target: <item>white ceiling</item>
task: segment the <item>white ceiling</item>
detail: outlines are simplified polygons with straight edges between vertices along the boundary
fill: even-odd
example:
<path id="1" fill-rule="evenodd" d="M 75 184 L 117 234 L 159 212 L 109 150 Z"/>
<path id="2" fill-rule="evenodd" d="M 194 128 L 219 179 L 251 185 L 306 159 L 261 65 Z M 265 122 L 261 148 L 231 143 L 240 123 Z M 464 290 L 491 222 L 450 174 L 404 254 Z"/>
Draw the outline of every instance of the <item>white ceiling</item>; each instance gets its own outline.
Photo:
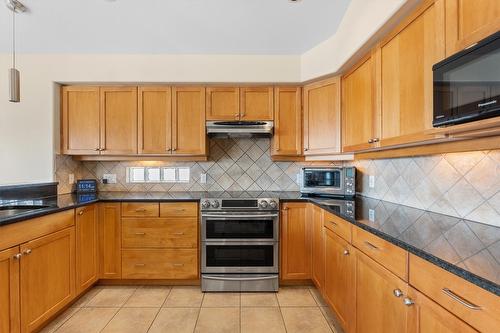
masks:
<path id="1" fill-rule="evenodd" d="M 18 52 L 41 53 L 152 53 L 199 54 L 302 54 L 335 33 L 351 0 L 302 0 L 294 4 L 287 0 L 20 0 L 29 8 L 29 12 L 16 15 Z M 0 52 L 11 52 L 11 12 L 1 2 L 0 7 Z"/>

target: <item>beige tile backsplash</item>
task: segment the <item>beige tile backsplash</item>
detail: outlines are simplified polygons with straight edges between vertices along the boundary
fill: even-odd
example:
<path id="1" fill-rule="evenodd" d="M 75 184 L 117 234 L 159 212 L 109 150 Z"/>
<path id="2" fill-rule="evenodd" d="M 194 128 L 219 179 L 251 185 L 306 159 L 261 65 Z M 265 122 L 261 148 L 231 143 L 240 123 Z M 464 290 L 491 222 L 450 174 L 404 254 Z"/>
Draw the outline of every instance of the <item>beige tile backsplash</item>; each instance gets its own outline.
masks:
<path id="1" fill-rule="evenodd" d="M 56 171 L 55 178 L 59 183 L 59 193 L 70 193 L 73 187 L 68 182 L 69 174 L 73 173 L 76 178 L 94 178 L 101 179 L 104 173 L 113 173 L 117 175 L 117 184 L 99 185 L 100 191 L 238 191 L 295 191 L 299 190 L 296 178 L 302 163 L 284 162 L 273 162 L 270 157 L 270 139 L 211 139 L 210 144 L 210 154 L 208 162 L 75 162 L 68 156 L 56 156 Z M 416 157 L 370 160 L 362 160 L 346 163 L 357 167 L 358 172 L 357 193 L 370 197 L 480 222 L 500 226 L 500 150 L 453 153 Z M 191 179 L 190 183 L 132 184 L 126 182 L 126 166 L 153 165 L 186 166 L 190 167 Z M 369 175 L 375 176 L 375 188 L 369 188 Z M 199 182 L 201 173 L 207 173 L 207 183 L 203 184 Z"/>

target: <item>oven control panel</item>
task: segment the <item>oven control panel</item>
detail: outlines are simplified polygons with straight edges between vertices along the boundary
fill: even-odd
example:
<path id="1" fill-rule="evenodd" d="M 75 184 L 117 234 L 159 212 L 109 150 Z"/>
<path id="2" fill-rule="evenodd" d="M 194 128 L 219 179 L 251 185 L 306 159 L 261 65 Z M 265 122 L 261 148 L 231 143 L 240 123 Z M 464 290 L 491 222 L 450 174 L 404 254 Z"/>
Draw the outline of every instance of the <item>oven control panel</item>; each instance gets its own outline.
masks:
<path id="1" fill-rule="evenodd" d="M 201 200 L 201 210 L 218 210 L 216 211 L 224 210 L 279 210 L 279 199 L 275 198 L 243 199 L 230 198 L 216 199 L 212 199 L 209 198 Z"/>

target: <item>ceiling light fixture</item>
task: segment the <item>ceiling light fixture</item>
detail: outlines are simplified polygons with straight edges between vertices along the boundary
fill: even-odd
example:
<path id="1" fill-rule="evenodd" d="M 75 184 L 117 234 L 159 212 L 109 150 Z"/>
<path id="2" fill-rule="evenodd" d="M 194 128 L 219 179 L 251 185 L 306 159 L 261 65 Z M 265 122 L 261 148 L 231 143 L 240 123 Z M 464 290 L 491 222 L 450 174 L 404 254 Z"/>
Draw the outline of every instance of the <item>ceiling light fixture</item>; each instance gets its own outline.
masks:
<path id="1" fill-rule="evenodd" d="M 27 9 L 20 1 L 16 0 L 6 0 L 6 5 L 8 9 L 12 11 L 12 68 L 9 69 L 9 102 L 20 102 L 20 74 L 16 67 L 15 39 L 15 14 L 23 12 L 27 10 Z"/>

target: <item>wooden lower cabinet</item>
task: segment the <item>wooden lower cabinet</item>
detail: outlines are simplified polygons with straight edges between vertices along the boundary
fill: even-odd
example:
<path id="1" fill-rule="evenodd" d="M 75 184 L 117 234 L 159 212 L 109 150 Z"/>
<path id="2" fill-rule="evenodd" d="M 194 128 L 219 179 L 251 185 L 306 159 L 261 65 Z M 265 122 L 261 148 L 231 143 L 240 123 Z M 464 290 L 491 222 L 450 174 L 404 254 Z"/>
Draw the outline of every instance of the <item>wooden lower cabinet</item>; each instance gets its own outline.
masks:
<path id="1" fill-rule="evenodd" d="M 409 288 L 407 297 L 414 303 L 409 308 L 407 330 L 408 333 L 425 333 L 429 332 L 438 333 L 472 333 L 477 331 L 439 305 L 412 287 Z"/>
<path id="2" fill-rule="evenodd" d="M 72 300 L 75 296 L 75 229 L 71 227 L 22 244 L 20 249 L 22 254 L 20 269 L 21 325 L 21 332 L 30 332 L 37 329 Z"/>
<path id="3" fill-rule="evenodd" d="M 77 294 L 81 293 L 93 284 L 98 280 L 98 211 L 97 204 L 87 206 L 76 209 L 75 221 L 76 231 L 76 290 Z"/>
<path id="4" fill-rule="evenodd" d="M 324 238 L 323 215 L 323 210 L 319 207 L 314 205 L 310 205 L 310 213 L 311 215 L 309 223 L 312 223 L 312 238 L 311 277 L 314 283 L 319 290 L 323 290 L 325 275 L 325 249 Z"/>
<path id="5" fill-rule="evenodd" d="M 307 217 L 308 203 L 300 202 L 292 202 L 290 203 L 283 203 L 281 211 L 280 240 L 281 252 L 281 280 L 288 280 L 311 279 L 311 233 L 309 223 Z"/>
<path id="6" fill-rule="evenodd" d="M 406 332 L 408 313 L 410 306 L 405 305 L 403 299 L 407 292 L 408 287 L 407 283 L 400 279 L 392 273 L 360 251 L 356 251 L 356 324 L 356 332 L 361 333 L 386 333 L 393 332 L 402 333 Z"/>
<path id="7" fill-rule="evenodd" d="M 122 277 L 125 279 L 198 279 L 198 258 L 197 249 L 135 249 L 133 250 L 122 250 Z"/>
<path id="8" fill-rule="evenodd" d="M 340 323 L 347 333 L 355 332 L 356 314 L 355 302 L 356 300 L 356 283 L 355 274 L 356 260 L 354 248 L 347 242 L 338 236 L 333 232 L 325 228 L 325 266 L 324 296 L 327 302 L 335 312 Z"/>
<path id="9" fill-rule="evenodd" d="M 19 268 L 20 256 L 19 247 L 16 246 L 6 250 L 0 251 L 0 332 L 5 333 L 10 332 L 15 333 L 20 331 L 20 315 L 19 310 L 20 306 L 19 291 Z"/>
<path id="10" fill-rule="evenodd" d="M 99 206 L 98 240 L 99 244 L 99 277 L 105 279 L 121 279 L 121 230 L 120 203 L 100 203 Z"/>

